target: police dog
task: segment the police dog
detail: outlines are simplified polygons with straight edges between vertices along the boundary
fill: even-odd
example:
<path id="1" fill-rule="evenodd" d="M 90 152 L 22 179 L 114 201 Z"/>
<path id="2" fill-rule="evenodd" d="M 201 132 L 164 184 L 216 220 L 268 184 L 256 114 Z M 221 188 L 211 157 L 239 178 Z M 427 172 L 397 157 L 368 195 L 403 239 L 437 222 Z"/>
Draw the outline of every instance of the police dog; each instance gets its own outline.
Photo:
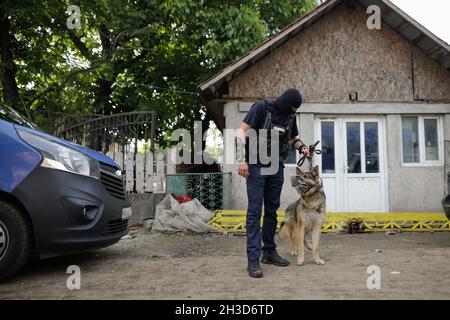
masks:
<path id="1" fill-rule="evenodd" d="M 292 185 L 300 195 L 299 199 L 287 207 L 286 212 L 286 220 L 282 222 L 279 235 L 281 240 L 286 239 L 286 233 L 288 233 L 290 244 L 290 254 L 294 256 L 298 255 L 297 265 L 303 265 L 304 261 L 304 246 L 312 251 L 313 259 L 316 264 L 321 265 L 325 263 L 319 256 L 319 246 L 321 231 L 321 227 L 325 219 L 326 203 L 326 197 L 323 188 L 323 184 L 319 174 L 319 168 L 317 166 L 304 173 L 298 166 L 297 169 L 297 175 L 291 177 L 291 181 Z M 294 251 L 294 229 L 297 233 L 298 245 L 298 252 Z M 312 237 L 312 246 L 306 239 L 310 234 Z"/>

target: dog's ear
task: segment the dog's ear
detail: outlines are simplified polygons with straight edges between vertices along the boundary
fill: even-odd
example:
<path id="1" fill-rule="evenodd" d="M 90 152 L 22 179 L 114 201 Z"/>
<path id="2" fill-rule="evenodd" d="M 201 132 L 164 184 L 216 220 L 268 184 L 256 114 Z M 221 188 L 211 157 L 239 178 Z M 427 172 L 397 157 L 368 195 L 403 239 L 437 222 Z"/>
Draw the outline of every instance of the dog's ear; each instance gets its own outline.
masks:
<path id="1" fill-rule="evenodd" d="M 313 169 L 313 171 L 315 175 L 315 176 L 319 176 L 319 167 L 317 164 Z"/>
<path id="2" fill-rule="evenodd" d="M 299 166 L 297 166 L 296 169 L 296 173 L 298 176 L 303 175 L 303 171 L 301 170 Z"/>

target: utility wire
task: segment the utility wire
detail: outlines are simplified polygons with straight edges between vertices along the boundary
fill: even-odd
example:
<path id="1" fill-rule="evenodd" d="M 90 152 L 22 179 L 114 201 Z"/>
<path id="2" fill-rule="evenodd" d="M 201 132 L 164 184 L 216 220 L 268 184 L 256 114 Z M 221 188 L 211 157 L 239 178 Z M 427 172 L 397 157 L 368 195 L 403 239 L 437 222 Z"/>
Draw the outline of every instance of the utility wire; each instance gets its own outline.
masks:
<path id="1" fill-rule="evenodd" d="M 200 94 L 197 92 L 185 90 L 175 89 L 164 87 L 156 86 L 152 85 L 148 85 L 140 83 L 132 83 L 138 86 L 148 87 L 153 89 L 169 91 L 176 93 L 183 94 L 193 95 L 197 96 Z"/>
<path id="2" fill-rule="evenodd" d="M 138 86 L 145 87 L 156 90 L 160 90 L 172 92 L 180 94 L 192 95 L 199 96 L 198 92 L 181 89 L 177 89 L 166 87 L 157 86 L 148 84 L 132 82 L 122 82 L 122 83 L 131 84 Z M 109 79 L 103 78 L 98 78 L 100 79 L 117 83 L 121 83 L 120 81 L 113 81 Z"/>

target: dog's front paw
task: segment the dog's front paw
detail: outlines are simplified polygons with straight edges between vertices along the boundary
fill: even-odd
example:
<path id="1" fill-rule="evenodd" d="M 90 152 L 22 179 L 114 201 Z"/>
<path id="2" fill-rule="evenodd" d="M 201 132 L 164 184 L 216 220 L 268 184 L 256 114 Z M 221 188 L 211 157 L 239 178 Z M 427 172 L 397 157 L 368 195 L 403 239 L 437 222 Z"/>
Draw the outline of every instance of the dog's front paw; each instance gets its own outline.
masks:
<path id="1" fill-rule="evenodd" d="M 315 258 L 314 261 L 316 264 L 320 265 L 324 265 L 325 263 L 325 261 L 319 258 Z"/>
<path id="2" fill-rule="evenodd" d="M 308 241 L 306 241 L 305 244 L 306 248 L 310 250 L 314 249 L 313 248 L 310 242 Z"/>
<path id="3" fill-rule="evenodd" d="M 304 263 L 304 259 L 299 258 L 297 261 L 297 265 L 302 266 Z"/>
<path id="4" fill-rule="evenodd" d="M 297 252 L 295 251 L 290 251 L 290 255 L 293 256 L 297 256 Z"/>

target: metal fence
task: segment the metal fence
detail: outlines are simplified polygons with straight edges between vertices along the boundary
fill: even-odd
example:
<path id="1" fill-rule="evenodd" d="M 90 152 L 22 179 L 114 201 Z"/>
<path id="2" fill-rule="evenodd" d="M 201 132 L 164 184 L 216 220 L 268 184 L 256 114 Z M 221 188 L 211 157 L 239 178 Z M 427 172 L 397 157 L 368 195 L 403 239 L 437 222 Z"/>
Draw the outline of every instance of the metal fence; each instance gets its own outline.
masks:
<path id="1" fill-rule="evenodd" d="M 167 174 L 167 192 L 179 195 L 186 195 L 186 194 L 192 198 L 196 198 L 207 208 L 211 210 L 218 210 L 230 208 L 231 194 L 231 173 L 183 173 L 179 174 Z"/>
<path id="2" fill-rule="evenodd" d="M 107 115 L 85 115 L 46 111 L 34 114 L 33 120 L 49 133 L 64 139 L 104 153 L 114 159 L 122 169 L 126 180 L 126 191 L 141 193 L 148 192 L 165 192 L 165 160 L 163 156 L 154 156 L 155 140 L 156 112 L 140 111 Z"/>
<path id="3" fill-rule="evenodd" d="M 107 115 L 81 115 L 47 111 L 47 112 L 38 113 L 35 117 L 37 122 L 45 124 L 44 129 L 52 134 L 65 139 L 105 153 L 109 151 L 111 145 L 115 144 L 121 147 L 123 152 L 128 152 L 127 147 L 133 146 L 137 146 L 138 141 L 144 141 L 149 144 L 149 149 L 154 151 L 156 112 L 140 111 Z"/>

